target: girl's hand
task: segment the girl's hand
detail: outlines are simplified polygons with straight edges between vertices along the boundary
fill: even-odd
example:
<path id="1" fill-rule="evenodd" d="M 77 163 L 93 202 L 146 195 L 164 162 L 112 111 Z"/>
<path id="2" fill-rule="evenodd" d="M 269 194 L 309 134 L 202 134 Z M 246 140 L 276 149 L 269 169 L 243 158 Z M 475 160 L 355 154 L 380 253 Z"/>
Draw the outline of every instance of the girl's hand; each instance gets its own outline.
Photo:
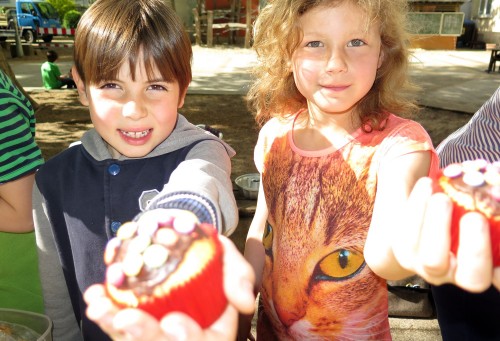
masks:
<path id="1" fill-rule="evenodd" d="M 428 178 L 421 178 L 416 184 L 409 198 L 407 207 L 404 213 L 405 226 L 394 232 L 393 250 L 395 257 L 403 267 L 418 274 L 428 282 L 435 285 L 451 283 L 471 292 L 481 292 L 493 285 L 500 290 L 500 267 L 493 269 L 488 221 L 480 213 L 469 213 L 463 216 L 460 222 L 460 243 L 456 256 L 450 251 L 451 235 L 450 231 L 452 204 L 449 198 L 443 193 L 432 193 L 432 180 Z"/>
<path id="2" fill-rule="evenodd" d="M 254 310 L 255 298 L 253 292 L 255 277 L 253 270 L 229 239 L 219 236 L 224 247 L 224 288 L 229 303 L 226 309 L 219 319 L 206 329 L 201 329 L 197 323 L 185 314 L 179 313 L 170 313 L 159 322 L 147 313 L 137 309 L 118 309 L 106 295 L 104 286 L 100 284 L 91 286 L 84 294 L 84 299 L 88 305 L 87 312 L 88 318 L 98 324 L 100 328 L 115 340 L 139 340 L 143 341 L 152 340 L 156 341 L 169 340 L 234 340 L 236 337 L 239 312 L 243 314 L 252 314 Z"/>

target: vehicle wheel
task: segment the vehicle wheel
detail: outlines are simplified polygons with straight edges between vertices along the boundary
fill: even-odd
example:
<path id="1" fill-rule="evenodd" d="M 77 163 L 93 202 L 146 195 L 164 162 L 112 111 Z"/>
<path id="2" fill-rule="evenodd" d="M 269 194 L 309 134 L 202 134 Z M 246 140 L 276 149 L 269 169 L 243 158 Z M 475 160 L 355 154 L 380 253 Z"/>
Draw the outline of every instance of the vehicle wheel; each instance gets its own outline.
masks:
<path id="1" fill-rule="evenodd" d="M 53 39 L 53 35 L 46 35 L 42 37 L 43 41 L 46 43 L 50 43 Z"/>
<path id="2" fill-rule="evenodd" d="M 27 43 L 32 44 L 35 40 L 35 36 L 33 31 L 31 30 L 25 30 L 23 33 L 23 38 L 26 42 Z"/>

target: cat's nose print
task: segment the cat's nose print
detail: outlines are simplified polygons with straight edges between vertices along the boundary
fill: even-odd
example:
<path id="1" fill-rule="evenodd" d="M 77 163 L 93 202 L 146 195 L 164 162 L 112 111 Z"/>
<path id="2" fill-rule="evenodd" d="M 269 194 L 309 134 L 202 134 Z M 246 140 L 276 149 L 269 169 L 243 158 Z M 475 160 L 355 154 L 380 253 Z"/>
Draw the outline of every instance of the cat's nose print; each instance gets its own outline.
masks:
<path id="1" fill-rule="evenodd" d="M 279 304 L 275 304 L 276 313 L 279 319 L 282 323 L 287 328 L 291 326 L 297 321 L 304 317 L 305 312 L 303 308 L 299 307 L 292 307 L 288 305 L 284 306 Z M 298 302 L 294 302 L 294 306 L 298 304 Z M 289 301 L 288 303 L 293 303 L 291 302 Z"/>

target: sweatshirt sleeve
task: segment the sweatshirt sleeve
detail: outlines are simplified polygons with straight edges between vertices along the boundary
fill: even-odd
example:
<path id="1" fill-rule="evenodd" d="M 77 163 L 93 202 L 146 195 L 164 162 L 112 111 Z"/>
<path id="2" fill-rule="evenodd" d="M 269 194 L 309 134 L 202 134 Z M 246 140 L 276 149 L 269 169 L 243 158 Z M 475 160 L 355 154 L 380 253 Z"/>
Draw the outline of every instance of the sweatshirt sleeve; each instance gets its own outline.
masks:
<path id="1" fill-rule="evenodd" d="M 44 301 L 45 314 L 51 318 L 54 326 L 53 331 L 53 341 L 82 341 L 83 339 L 72 306 L 55 243 L 50 223 L 46 214 L 45 204 L 35 183 L 33 193 L 33 215 L 35 227 L 36 240 L 38 252 L 39 269 Z"/>
<path id="2" fill-rule="evenodd" d="M 147 209 L 162 208 L 175 208 L 189 210 L 196 214 L 200 221 L 210 223 L 217 227 L 219 233 L 228 236 L 234 232 L 238 222 L 238 211 L 236 201 L 234 197 L 232 183 L 230 178 L 231 170 L 230 156 L 222 143 L 216 140 L 205 140 L 196 144 L 188 154 L 186 159 L 176 168 L 162 191 L 149 205 Z"/>

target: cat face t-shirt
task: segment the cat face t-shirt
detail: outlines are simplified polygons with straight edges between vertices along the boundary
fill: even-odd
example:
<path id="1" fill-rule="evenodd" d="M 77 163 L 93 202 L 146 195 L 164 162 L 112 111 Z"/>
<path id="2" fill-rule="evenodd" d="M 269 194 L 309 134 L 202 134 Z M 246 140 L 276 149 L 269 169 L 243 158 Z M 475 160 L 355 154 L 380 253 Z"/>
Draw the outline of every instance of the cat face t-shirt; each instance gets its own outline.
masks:
<path id="1" fill-rule="evenodd" d="M 262 174 L 263 187 L 269 214 L 263 238 L 265 256 L 257 332 L 259 340 L 323 340 L 327 339 L 346 340 L 391 340 L 388 319 L 386 282 L 371 271 L 364 261 L 363 252 L 368 229 L 370 225 L 375 196 L 377 167 L 382 160 L 413 151 L 432 150 L 432 144 L 426 132 L 418 123 L 389 115 L 385 130 L 370 133 L 356 132 L 348 142 L 339 149 L 329 149 L 311 152 L 300 150 L 293 142 L 293 122 L 285 122 L 274 119 L 268 122 L 261 131 L 255 151 L 256 166 Z M 438 164 L 434 155 L 433 167 Z"/>

